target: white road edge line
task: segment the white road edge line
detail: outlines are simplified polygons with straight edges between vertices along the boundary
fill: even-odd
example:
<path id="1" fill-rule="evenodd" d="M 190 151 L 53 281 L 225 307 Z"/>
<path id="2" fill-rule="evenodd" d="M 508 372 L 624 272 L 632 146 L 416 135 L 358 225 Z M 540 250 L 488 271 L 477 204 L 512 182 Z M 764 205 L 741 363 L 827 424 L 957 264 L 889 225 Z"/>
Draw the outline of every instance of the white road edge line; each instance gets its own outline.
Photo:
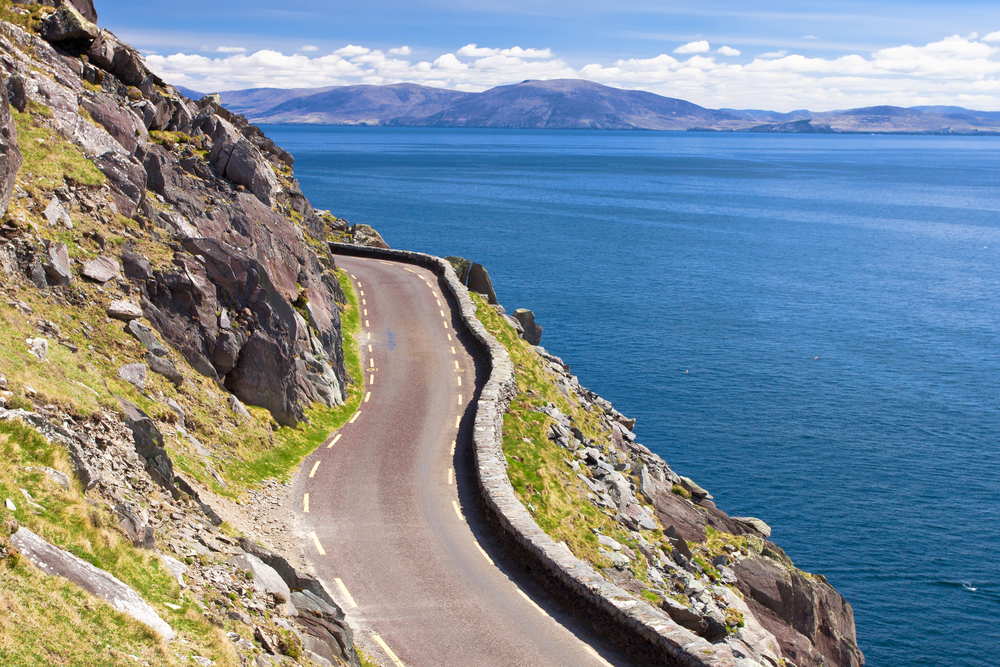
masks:
<path id="1" fill-rule="evenodd" d="M 312 532 L 310 535 L 319 554 L 325 556 L 326 553 L 321 544 L 315 532 Z"/>
<path id="2" fill-rule="evenodd" d="M 459 519 L 463 518 L 458 504 L 457 501 L 452 500 L 452 504 L 455 512 Z"/>
<path id="3" fill-rule="evenodd" d="M 305 493 L 303 497 L 303 513 L 309 513 L 309 494 Z"/>
<path id="4" fill-rule="evenodd" d="M 396 656 L 384 641 L 377 633 L 373 633 L 373 638 L 394 663 L 398 667 L 405 667 L 404 663 Z"/>
<path id="5" fill-rule="evenodd" d="M 475 544 L 476 547 L 484 557 L 491 565 L 495 565 L 494 561 L 493 561 L 477 541 Z"/>
<path id="6" fill-rule="evenodd" d="M 527 601 L 540 613 L 548 617 L 548 614 L 523 591 L 521 589 L 517 589 L 519 594 Z"/>
<path id="7" fill-rule="evenodd" d="M 590 646 L 585 644 L 584 646 L 585 650 L 589 653 L 595 658 L 603 665 L 606 667 L 613 667 L 613 665 L 600 656 L 597 651 Z"/>
<path id="8" fill-rule="evenodd" d="M 349 604 L 352 608 L 357 608 L 358 606 L 354 599 L 349 592 L 347 588 L 343 582 L 340 578 L 335 578 L 335 582 L 338 586 L 344 596 L 347 600 Z"/>
<path id="9" fill-rule="evenodd" d="M 333 447 L 339 440 L 342 436 L 342 434 L 337 434 L 330 443 L 327 447 L 329 449 Z"/>
<path id="10" fill-rule="evenodd" d="M 309 474 L 309 478 L 313 478 L 321 462 L 321 460 L 317 460 L 314 464 Z"/>

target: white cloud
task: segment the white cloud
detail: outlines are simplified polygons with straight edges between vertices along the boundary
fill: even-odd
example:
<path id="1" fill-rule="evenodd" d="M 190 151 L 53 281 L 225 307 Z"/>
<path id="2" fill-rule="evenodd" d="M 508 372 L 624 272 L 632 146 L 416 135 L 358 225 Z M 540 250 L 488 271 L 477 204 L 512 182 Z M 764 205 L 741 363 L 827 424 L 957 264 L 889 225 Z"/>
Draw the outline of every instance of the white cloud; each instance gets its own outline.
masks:
<path id="1" fill-rule="evenodd" d="M 787 55 L 788 51 L 786 48 L 782 50 L 773 52 L 767 52 L 759 55 L 758 57 L 767 59 L 776 58 L 781 58 Z"/>
<path id="2" fill-rule="evenodd" d="M 412 49 L 408 46 L 401 46 L 403 47 L 392 48 L 388 51 L 390 55 L 397 55 L 408 56 L 412 54 Z"/>
<path id="3" fill-rule="evenodd" d="M 357 56 L 366 54 L 370 52 L 370 49 L 363 47 L 349 44 L 348 46 L 339 49 L 334 52 L 337 56 L 348 57 Z"/>
<path id="4" fill-rule="evenodd" d="M 820 38 L 816 36 L 811 34 L 810 35 L 806 35 L 802 37 L 802 39 L 815 40 L 819 39 Z"/>
<path id="5" fill-rule="evenodd" d="M 702 53 L 710 51 L 711 48 L 709 42 L 705 40 L 698 41 L 692 42 L 683 45 L 675 49 L 673 53 L 682 54 Z"/>
<path id="6" fill-rule="evenodd" d="M 243 47 L 220 46 L 214 50 L 219 53 L 225 53 L 229 54 L 236 53 L 244 53 L 248 50 Z"/>
<path id="7" fill-rule="evenodd" d="M 982 38 L 952 36 L 924 45 L 900 45 L 865 54 L 847 54 L 831 58 L 809 57 L 784 51 L 760 55 L 744 65 L 728 62 L 707 50 L 682 56 L 663 54 L 572 67 L 547 49 L 505 48 L 481 48 L 474 44 L 427 60 L 413 61 L 411 49 L 375 50 L 353 44 L 330 55 L 284 54 L 266 49 L 257 53 L 149 55 L 149 65 L 169 82 L 202 91 L 211 91 L 258 87 L 314 87 L 346 84 L 407 82 L 466 91 L 479 91 L 528 79 L 583 78 L 618 87 L 645 90 L 711 107 L 768 108 L 780 111 L 801 108 L 821 110 L 888 104 L 903 106 L 951 104 L 987 110 L 1000 110 L 1000 43 L 1000 33 L 992 33 Z M 738 50 L 721 46 L 717 54 L 727 56 Z"/>
<path id="8" fill-rule="evenodd" d="M 724 56 L 739 56 L 742 52 L 732 47 L 727 46 L 723 46 L 718 49 L 718 53 Z"/>
<path id="9" fill-rule="evenodd" d="M 306 52 L 315 52 L 319 50 L 317 46 L 313 45 L 305 45 L 301 47 L 300 47 L 299 51 Z"/>

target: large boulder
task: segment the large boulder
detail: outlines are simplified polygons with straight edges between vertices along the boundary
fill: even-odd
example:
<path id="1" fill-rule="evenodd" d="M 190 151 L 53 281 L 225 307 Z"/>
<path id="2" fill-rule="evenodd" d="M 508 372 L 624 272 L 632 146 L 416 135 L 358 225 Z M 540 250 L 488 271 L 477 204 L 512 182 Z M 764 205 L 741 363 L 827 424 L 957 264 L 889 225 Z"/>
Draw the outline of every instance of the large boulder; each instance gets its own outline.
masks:
<path id="1" fill-rule="evenodd" d="M 535 322 L 533 311 L 526 309 L 516 309 L 512 316 L 520 324 L 523 331 L 522 338 L 532 345 L 540 345 L 543 328 Z"/>
<path id="2" fill-rule="evenodd" d="M 70 42 L 70 43 L 91 42 L 99 35 L 100 29 L 92 22 L 86 18 L 73 5 L 64 4 L 43 20 L 40 29 L 40 35 L 47 41 L 60 44 Z"/>
<path id="3" fill-rule="evenodd" d="M 469 270 L 466 284 L 469 290 L 479 293 L 486 297 L 488 301 L 491 305 L 496 305 L 498 302 L 491 280 L 487 271 L 483 266 L 477 263 L 471 263 Z"/>
<path id="4" fill-rule="evenodd" d="M 47 250 L 48 260 L 44 267 L 49 277 L 54 284 L 61 285 L 69 285 L 72 281 L 72 275 L 71 271 L 67 245 L 63 242 L 50 244 Z"/>
<path id="5" fill-rule="evenodd" d="M 148 142 L 148 132 L 142 119 L 131 109 L 120 105 L 115 101 L 100 92 L 89 96 L 81 96 L 80 106 L 84 108 L 96 122 L 103 126 L 108 133 L 130 154 L 135 156 L 141 160 Z"/>
<path id="6" fill-rule="evenodd" d="M 11 113 L 7 95 L 2 95 L 0 101 L 0 216 L 6 212 L 14 191 L 16 176 L 23 160 L 18 144 L 17 130 Z M 0 73 L 0 86 L 3 90 L 7 89 L 7 83 L 4 77 Z"/>
<path id="7" fill-rule="evenodd" d="M 10 543 L 20 550 L 21 554 L 47 575 L 66 578 L 90 593 L 104 600 L 114 608 L 151 628 L 169 642 L 177 635 L 142 598 L 136 591 L 109 573 L 96 567 L 76 556 L 52 545 L 28 529 L 22 527 L 10 537 Z"/>
<path id="8" fill-rule="evenodd" d="M 114 202 L 120 214 L 131 219 L 142 206 L 146 196 L 147 173 L 143 166 L 137 162 L 135 158 L 120 153 L 108 151 L 93 160 L 98 169 L 107 177 L 111 185 Z"/>
<path id="9" fill-rule="evenodd" d="M 84 277 L 99 283 L 106 283 L 120 276 L 120 266 L 116 260 L 106 256 L 99 256 L 93 260 L 84 261 L 82 273 Z"/>
<path id="10" fill-rule="evenodd" d="M 126 424 L 131 431 L 136 452 L 146 461 L 146 468 L 152 478 L 162 487 L 173 492 L 174 488 L 174 476 L 172 462 L 164 447 L 164 439 L 152 419 L 136 405 L 126 399 L 118 397 L 122 409 Z"/>

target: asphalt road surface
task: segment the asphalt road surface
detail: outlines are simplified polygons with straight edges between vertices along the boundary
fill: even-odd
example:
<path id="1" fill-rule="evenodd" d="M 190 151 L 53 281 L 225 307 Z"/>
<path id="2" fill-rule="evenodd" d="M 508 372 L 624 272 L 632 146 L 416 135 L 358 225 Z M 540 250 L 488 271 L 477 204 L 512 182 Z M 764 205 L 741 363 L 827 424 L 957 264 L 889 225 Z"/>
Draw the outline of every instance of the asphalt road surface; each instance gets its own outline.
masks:
<path id="1" fill-rule="evenodd" d="M 630 664 L 579 624 L 507 558 L 487 527 L 477 504 L 470 436 L 476 399 L 488 369 L 469 352 L 474 349 L 460 329 L 456 308 L 432 271 L 404 264 L 371 259 L 337 257 L 337 263 L 351 275 L 362 311 L 362 362 L 365 369 L 365 395 L 358 414 L 305 461 L 295 492 L 301 503 L 307 553 L 318 574 L 347 613 L 361 643 L 392 667 L 593 667 Z"/>

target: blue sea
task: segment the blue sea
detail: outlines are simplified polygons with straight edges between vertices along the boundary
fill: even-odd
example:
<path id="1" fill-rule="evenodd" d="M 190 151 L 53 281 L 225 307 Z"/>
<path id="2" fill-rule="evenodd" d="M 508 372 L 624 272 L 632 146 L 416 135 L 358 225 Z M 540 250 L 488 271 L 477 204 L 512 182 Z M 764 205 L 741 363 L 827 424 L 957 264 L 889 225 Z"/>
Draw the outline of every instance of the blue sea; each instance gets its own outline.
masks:
<path id="1" fill-rule="evenodd" d="M 266 127 L 267 134 L 297 157 L 296 172 L 313 205 L 378 229 L 392 247 L 470 258 L 486 266 L 505 308 L 530 307 L 544 328 L 543 345 L 566 360 L 582 382 L 637 420 L 638 439 L 713 493 L 718 505 L 732 514 L 759 516 L 773 527 L 773 538 L 802 569 L 824 574 L 854 607 L 860 647 L 873 667 L 978 667 L 1000 663 L 1000 187 L 1000 139 L 983 137 L 815 136 L 632 132 L 516 131 L 291 127 Z"/>

